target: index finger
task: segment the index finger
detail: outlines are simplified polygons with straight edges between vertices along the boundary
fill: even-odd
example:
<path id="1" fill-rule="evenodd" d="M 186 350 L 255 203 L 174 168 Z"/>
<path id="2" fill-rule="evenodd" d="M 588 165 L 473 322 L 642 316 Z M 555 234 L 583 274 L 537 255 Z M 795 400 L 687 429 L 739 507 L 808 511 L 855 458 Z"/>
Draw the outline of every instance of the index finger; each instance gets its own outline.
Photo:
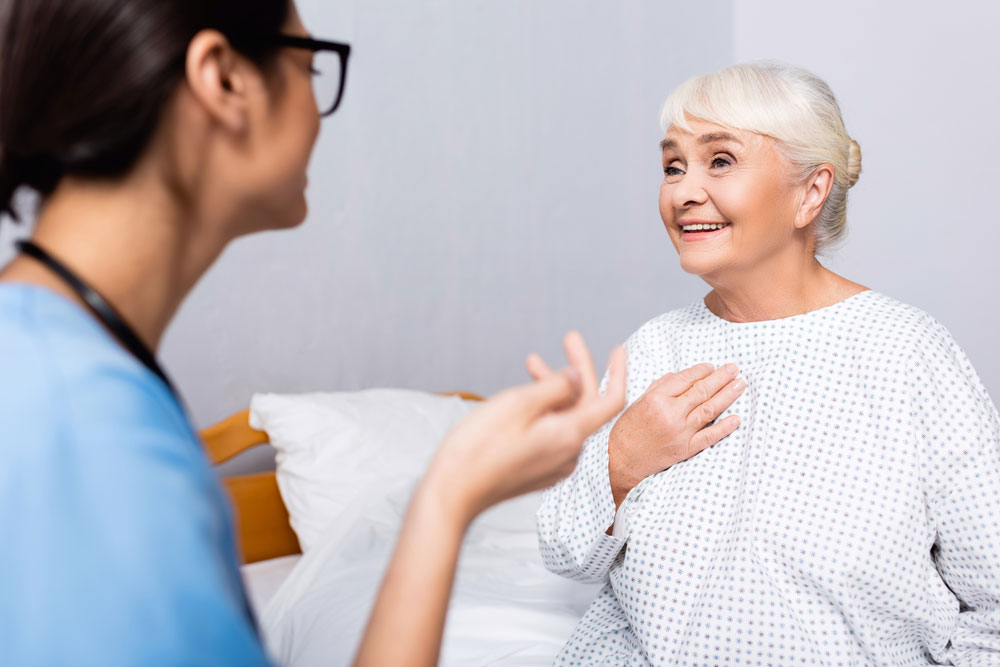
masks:
<path id="1" fill-rule="evenodd" d="M 689 412 L 693 411 L 703 404 L 707 402 L 732 381 L 738 375 L 738 367 L 734 364 L 726 364 L 692 385 L 691 388 L 678 397 L 684 401 Z"/>
<path id="2" fill-rule="evenodd" d="M 627 356 L 623 347 L 619 346 L 612 351 L 609 361 L 608 378 L 604 395 L 598 395 L 588 401 L 580 401 L 574 409 L 568 412 L 567 417 L 575 422 L 588 435 L 607 422 L 624 408 L 626 396 Z"/>
<path id="3" fill-rule="evenodd" d="M 667 373 L 653 384 L 658 384 L 671 396 L 678 396 L 689 390 L 694 383 L 707 377 L 715 371 L 715 365 L 705 362 L 685 369 L 677 373 Z"/>
<path id="4" fill-rule="evenodd" d="M 525 365 L 527 370 L 534 380 L 539 380 L 549 377 L 553 372 L 546 362 L 537 354 L 533 353 L 526 356 Z"/>
<path id="5" fill-rule="evenodd" d="M 576 331 L 570 331 L 564 338 L 564 349 L 570 364 L 580 372 L 582 380 L 583 397 L 588 398 L 598 393 L 598 382 L 595 372 L 592 358 L 589 350 L 581 334 Z"/>
<path id="6" fill-rule="evenodd" d="M 540 379 L 533 383 L 513 390 L 526 409 L 527 417 L 532 419 L 543 413 L 555 410 L 576 403 L 581 393 L 581 381 L 579 373 L 576 368 L 570 367 Z"/>

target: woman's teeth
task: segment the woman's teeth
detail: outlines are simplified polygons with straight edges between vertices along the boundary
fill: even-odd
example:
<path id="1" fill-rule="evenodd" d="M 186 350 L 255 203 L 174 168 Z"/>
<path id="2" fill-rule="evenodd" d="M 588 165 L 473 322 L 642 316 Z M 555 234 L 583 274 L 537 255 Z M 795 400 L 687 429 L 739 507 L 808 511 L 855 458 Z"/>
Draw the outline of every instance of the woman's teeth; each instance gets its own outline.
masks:
<path id="1" fill-rule="evenodd" d="M 686 232 L 699 231 L 708 231 L 721 229 L 729 225 L 731 223 L 713 223 L 709 224 L 694 224 L 682 226 L 682 230 Z"/>

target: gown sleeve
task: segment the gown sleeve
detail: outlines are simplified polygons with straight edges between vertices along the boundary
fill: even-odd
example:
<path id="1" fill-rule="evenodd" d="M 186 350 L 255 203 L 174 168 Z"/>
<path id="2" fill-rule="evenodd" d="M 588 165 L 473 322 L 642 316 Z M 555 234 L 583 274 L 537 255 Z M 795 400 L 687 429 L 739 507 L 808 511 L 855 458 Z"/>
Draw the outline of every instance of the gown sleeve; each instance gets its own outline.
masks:
<path id="1" fill-rule="evenodd" d="M 608 471 L 608 437 L 613 423 L 609 423 L 589 438 L 574 472 L 546 493 L 537 516 L 540 552 L 545 566 L 552 572 L 581 582 L 594 583 L 606 580 L 610 567 L 626 542 L 625 538 L 608 535 L 605 531 L 612 526 L 616 510 L 610 486 Z"/>
<path id="2" fill-rule="evenodd" d="M 615 535 L 606 534 L 616 520 L 616 509 L 609 479 L 609 435 L 621 412 L 587 439 L 574 472 L 546 492 L 537 515 L 539 545 L 544 564 L 552 572 L 571 579 L 588 583 L 599 583 L 607 580 L 610 568 L 627 542 L 627 531 L 615 530 Z M 628 338 L 625 345 L 630 369 L 643 348 L 645 326 Z M 646 389 L 630 370 L 627 382 L 627 404 L 634 402 Z M 619 509 L 625 513 L 635 494 L 630 492 Z M 607 380 L 606 374 L 601 384 L 601 393 L 605 391 Z"/>
<path id="3" fill-rule="evenodd" d="M 923 462 L 929 517 L 937 533 L 932 553 L 938 574 L 956 597 L 959 613 L 947 649 L 948 660 L 955 665 L 1000 664 L 1000 421 L 996 407 L 965 353 L 942 325 L 932 320 L 928 325 L 924 342 L 914 359 L 911 392 L 914 422 Z"/>

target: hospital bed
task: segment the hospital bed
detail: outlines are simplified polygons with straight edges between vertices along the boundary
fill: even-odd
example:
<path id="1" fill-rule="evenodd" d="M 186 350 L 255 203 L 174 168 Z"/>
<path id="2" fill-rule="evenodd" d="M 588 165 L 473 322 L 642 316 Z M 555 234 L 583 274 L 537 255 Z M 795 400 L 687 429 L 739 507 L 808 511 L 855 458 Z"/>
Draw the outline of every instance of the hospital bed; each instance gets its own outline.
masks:
<path id="1" fill-rule="evenodd" d="M 347 665 L 352 657 L 386 565 L 409 497 L 442 433 L 483 399 L 470 393 L 431 394 L 399 390 L 254 397 L 250 410 L 242 410 L 201 432 L 211 462 L 217 465 L 261 444 L 277 448 L 277 471 L 227 477 L 221 481 L 231 500 L 244 580 L 269 651 L 283 665 Z M 442 647 L 441 665 L 550 665 L 599 588 L 569 581 L 545 571 L 538 554 L 534 515 L 542 495 L 538 492 L 496 506 L 473 523 L 463 548 Z M 309 523 L 304 515 L 321 507 L 329 524 Z M 311 498 L 312 494 L 326 495 L 339 485 L 346 489 L 344 498 Z M 302 480 L 325 466 L 333 478 Z M 341 448 L 323 462 L 326 440 Z M 298 439 L 309 442 L 314 451 L 297 453 Z"/>

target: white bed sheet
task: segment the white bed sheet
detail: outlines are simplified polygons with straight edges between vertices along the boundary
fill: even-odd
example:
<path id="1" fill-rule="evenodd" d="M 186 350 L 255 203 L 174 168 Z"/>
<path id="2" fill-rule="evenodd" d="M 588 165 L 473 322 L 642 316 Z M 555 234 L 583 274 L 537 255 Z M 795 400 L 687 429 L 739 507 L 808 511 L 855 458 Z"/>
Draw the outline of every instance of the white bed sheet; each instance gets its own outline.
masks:
<path id="1" fill-rule="evenodd" d="M 290 555 L 241 566 L 240 570 L 252 609 L 257 617 L 260 618 L 266 606 L 270 601 L 301 558 L 301 555 Z"/>
<path id="2" fill-rule="evenodd" d="M 440 666 L 501 665 L 550 665 L 596 594 L 600 585 L 583 585 L 554 575 L 543 568 L 538 550 L 534 515 L 540 500 L 539 493 L 495 507 L 473 524 L 463 548 L 443 642 Z M 345 511 L 325 532 L 323 540 L 303 556 L 266 607 L 260 622 L 267 646 L 279 664 L 300 667 L 350 664 L 391 552 L 412 485 L 389 490 L 374 490 L 356 510 Z M 413 615 L 423 613 L 415 606 Z"/>

